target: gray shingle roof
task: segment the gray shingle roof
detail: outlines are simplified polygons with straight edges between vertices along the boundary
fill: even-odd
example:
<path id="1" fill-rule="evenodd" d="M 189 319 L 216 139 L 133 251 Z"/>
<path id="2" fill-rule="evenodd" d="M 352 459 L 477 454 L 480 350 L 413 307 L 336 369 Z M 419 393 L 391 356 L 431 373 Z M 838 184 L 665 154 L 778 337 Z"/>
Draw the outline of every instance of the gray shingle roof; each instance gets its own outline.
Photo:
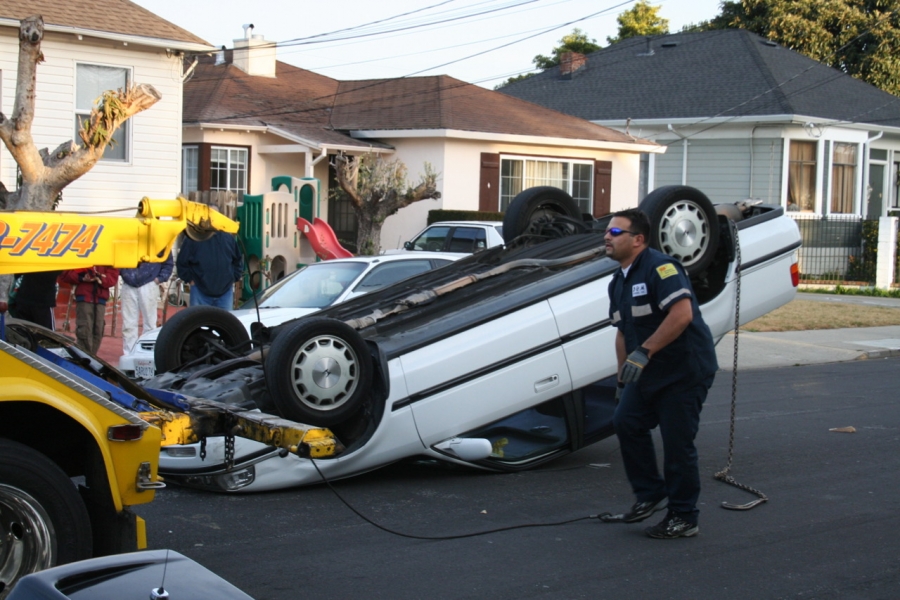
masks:
<path id="1" fill-rule="evenodd" d="M 734 29 L 694 33 L 683 33 L 651 38 L 632 38 L 588 55 L 586 65 L 570 79 L 563 79 L 557 67 L 504 87 L 501 92 L 592 121 L 636 119 L 730 117 L 784 115 L 800 115 L 886 126 L 900 126 L 900 98 L 747 31 Z"/>

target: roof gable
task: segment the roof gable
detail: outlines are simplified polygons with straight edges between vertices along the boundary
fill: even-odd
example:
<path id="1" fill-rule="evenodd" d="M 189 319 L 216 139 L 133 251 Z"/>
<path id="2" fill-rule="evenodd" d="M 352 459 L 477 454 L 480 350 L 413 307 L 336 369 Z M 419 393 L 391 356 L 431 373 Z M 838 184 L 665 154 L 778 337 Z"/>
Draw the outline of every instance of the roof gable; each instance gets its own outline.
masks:
<path id="1" fill-rule="evenodd" d="M 735 29 L 670 35 L 651 38 L 632 38 L 588 55 L 585 66 L 568 79 L 562 79 L 557 67 L 502 88 L 501 92 L 593 121 L 667 118 L 678 119 L 691 118 L 798 115 L 885 125 L 900 126 L 900 99 L 873 86 L 744 30 Z"/>
<path id="2" fill-rule="evenodd" d="M 0 5 L 0 18 L 18 20 L 35 15 L 41 15 L 46 25 L 52 25 L 148 38 L 152 38 L 210 46 L 206 41 L 158 16 L 150 11 L 127 0 L 22 0 L 4 0 Z"/>

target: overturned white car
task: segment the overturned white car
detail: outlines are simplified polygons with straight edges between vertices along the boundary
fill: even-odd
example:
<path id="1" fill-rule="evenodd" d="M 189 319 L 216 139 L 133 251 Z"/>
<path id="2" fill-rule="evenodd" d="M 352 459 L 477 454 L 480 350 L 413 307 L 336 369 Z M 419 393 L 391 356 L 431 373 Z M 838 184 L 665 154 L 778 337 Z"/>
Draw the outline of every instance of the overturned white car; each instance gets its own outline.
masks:
<path id="1" fill-rule="evenodd" d="M 191 362 L 145 383 L 149 387 L 213 399 L 332 429 L 345 447 L 335 457 L 315 462 L 241 438 L 209 438 L 204 445 L 165 448 L 159 470 L 169 481 L 219 491 L 255 491 L 315 483 L 365 472 L 401 459 L 422 456 L 492 470 L 520 470 L 576 450 L 612 434 L 614 383 L 606 379 L 616 374 L 615 330 L 608 319 L 607 285 L 619 265 L 605 256 L 603 235 L 608 219 L 582 219 L 569 195 L 553 187 L 527 189 L 513 201 L 503 223 L 507 246 L 492 248 L 386 288 L 272 328 L 254 327 L 252 341 L 226 311 L 194 320 L 181 318 L 178 335 L 161 335 L 156 350 L 157 364 Z M 717 340 L 733 328 L 739 279 L 741 323 L 750 321 L 790 301 L 796 294 L 799 229 L 780 207 L 747 204 L 713 206 L 700 191 L 681 185 L 654 190 L 641 204 L 653 226 L 651 245 L 680 259 L 689 272 L 706 322 Z"/>

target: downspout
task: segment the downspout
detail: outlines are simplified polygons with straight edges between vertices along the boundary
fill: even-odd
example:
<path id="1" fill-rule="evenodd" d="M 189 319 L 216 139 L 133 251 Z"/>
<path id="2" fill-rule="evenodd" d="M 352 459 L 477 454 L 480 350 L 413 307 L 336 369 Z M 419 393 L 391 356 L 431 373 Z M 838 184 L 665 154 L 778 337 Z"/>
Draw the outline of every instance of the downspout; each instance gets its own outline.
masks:
<path id="1" fill-rule="evenodd" d="M 668 124 L 668 130 L 680 138 L 683 143 L 683 154 L 682 177 L 682 185 L 687 185 L 687 176 L 688 154 L 688 137 L 681 134 L 673 128 L 672 124 Z"/>
<path id="2" fill-rule="evenodd" d="M 760 126 L 756 125 L 751 129 L 750 144 L 750 162 L 749 185 L 749 193 L 748 198 L 754 198 L 753 191 L 754 160 L 754 138 L 755 130 Z"/>
<path id="3" fill-rule="evenodd" d="M 310 178 L 314 177 L 314 166 L 327 157 L 327 151 L 324 147 L 320 149 L 320 153 L 314 160 L 312 157 L 312 152 L 308 150 L 305 153 L 305 161 L 306 165 L 305 172 L 305 176 Z"/>

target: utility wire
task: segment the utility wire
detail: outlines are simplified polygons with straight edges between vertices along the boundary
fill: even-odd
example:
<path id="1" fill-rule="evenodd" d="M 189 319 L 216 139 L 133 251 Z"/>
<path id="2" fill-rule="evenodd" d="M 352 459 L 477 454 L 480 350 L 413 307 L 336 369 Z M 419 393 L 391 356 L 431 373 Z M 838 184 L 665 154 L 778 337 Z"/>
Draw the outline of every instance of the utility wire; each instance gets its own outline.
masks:
<path id="1" fill-rule="evenodd" d="M 309 104 L 331 100 L 336 100 L 338 96 L 350 93 L 356 93 L 362 90 L 418 75 L 422 73 L 476 57 L 571 25 L 617 9 L 633 2 L 635 0 L 627 0 L 587 15 L 559 24 L 544 29 L 538 32 L 525 36 L 504 44 L 457 59 L 411 73 L 402 77 L 377 80 L 354 89 L 321 96 L 303 101 Z M 282 111 L 276 109 L 268 108 L 262 110 L 217 117 L 216 120 L 228 120 L 243 119 L 255 117 L 275 117 L 285 115 L 300 114 L 307 112 L 318 111 L 322 109 L 321 104 L 317 106 L 305 109 L 297 109 L 292 107 Z M 461 82 L 441 89 L 443 91 L 457 87 L 473 85 L 467 82 Z M 397 96 L 397 98 L 407 95 L 411 97 L 416 96 L 421 92 L 417 91 Z M 361 105 L 365 101 L 360 101 Z"/>

